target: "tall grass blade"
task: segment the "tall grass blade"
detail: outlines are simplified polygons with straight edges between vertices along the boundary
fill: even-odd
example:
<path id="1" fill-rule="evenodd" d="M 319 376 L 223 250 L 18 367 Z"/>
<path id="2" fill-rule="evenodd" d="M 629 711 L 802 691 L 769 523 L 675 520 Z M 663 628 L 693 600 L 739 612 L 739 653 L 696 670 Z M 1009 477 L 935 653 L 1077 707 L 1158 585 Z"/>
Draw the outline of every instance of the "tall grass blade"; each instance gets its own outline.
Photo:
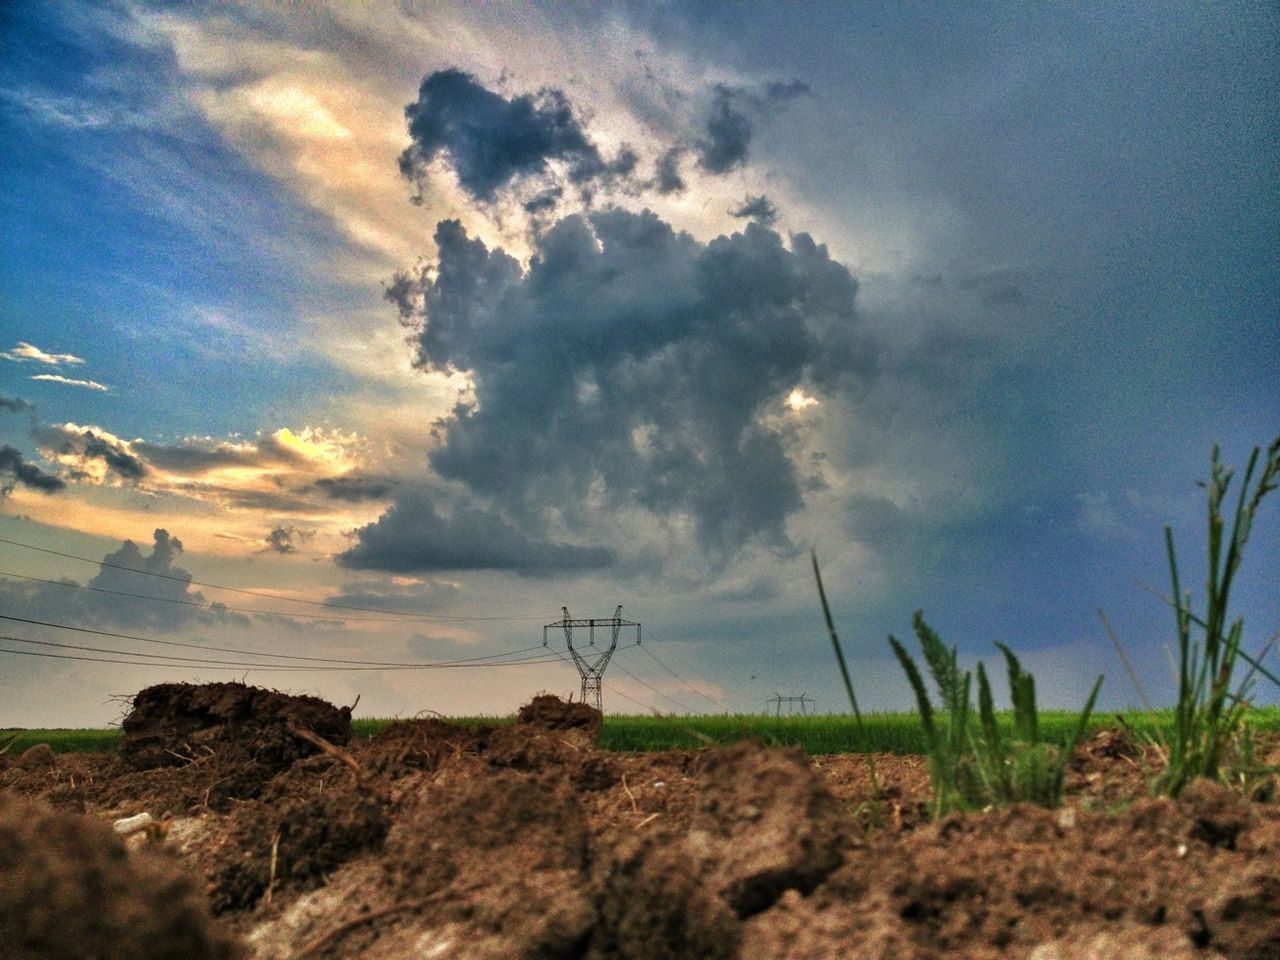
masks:
<path id="1" fill-rule="evenodd" d="M 1227 525 L 1221 509 L 1234 474 L 1221 463 L 1219 446 L 1213 446 L 1209 479 L 1199 484 L 1206 492 L 1207 526 L 1207 566 L 1204 616 L 1192 614 L 1190 596 L 1183 597 L 1172 529 L 1164 528 L 1179 648 L 1178 698 L 1173 729 L 1167 744 L 1167 768 L 1156 784 L 1161 791 L 1175 796 L 1195 777 L 1228 778 L 1232 760 L 1250 754 L 1245 716 L 1251 705 L 1250 696 L 1260 664 L 1243 650 L 1243 618 L 1229 621 L 1229 597 L 1259 505 L 1280 479 L 1280 436 L 1271 443 L 1256 485 L 1253 480 L 1262 450 L 1253 449 L 1236 498 L 1229 539 L 1223 540 Z M 1234 679 L 1237 665 L 1242 659 L 1252 667 L 1240 680 Z M 1201 632 L 1200 638 L 1192 638 L 1193 626 Z"/>
<path id="2" fill-rule="evenodd" d="M 1144 710 L 1148 712 L 1152 711 L 1151 703 L 1135 670 L 1116 634 L 1104 612 L 1101 608 L 1097 608 L 1096 612 L 1103 626 L 1105 632 L 1113 648 L 1116 652 Z"/>
<path id="3" fill-rule="evenodd" d="M 877 827 L 881 825 L 882 798 L 872 749 L 864 725 L 840 642 L 836 631 L 822 581 L 816 551 L 811 552 L 813 569 L 826 624 L 846 690 L 854 715 L 868 769 L 872 792 L 871 823 Z"/>

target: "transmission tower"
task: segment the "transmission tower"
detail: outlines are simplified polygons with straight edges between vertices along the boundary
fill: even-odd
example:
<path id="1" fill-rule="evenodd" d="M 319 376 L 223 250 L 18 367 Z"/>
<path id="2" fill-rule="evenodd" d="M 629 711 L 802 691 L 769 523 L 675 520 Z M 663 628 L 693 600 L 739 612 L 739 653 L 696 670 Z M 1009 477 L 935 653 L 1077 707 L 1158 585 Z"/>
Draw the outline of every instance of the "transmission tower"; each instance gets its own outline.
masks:
<path id="1" fill-rule="evenodd" d="M 788 716 L 794 712 L 793 708 L 798 704 L 801 715 L 808 715 L 807 706 L 816 703 L 812 698 L 808 698 L 806 693 L 798 696 L 785 696 L 775 693 L 774 697 L 766 699 L 766 713 L 769 705 L 775 706 L 775 716 L 781 716 L 781 710 L 784 703 L 788 706 Z"/>
<path id="2" fill-rule="evenodd" d="M 544 646 L 549 646 L 548 631 L 557 628 L 563 629 L 568 650 L 581 676 L 581 700 L 602 711 L 601 683 L 603 674 L 616 648 L 618 639 L 623 627 L 634 627 L 637 646 L 640 642 L 641 623 L 621 619 L 622 605 L 619 603 L 612 618 L 572 619 L 566 607 L 562 607 L 563 620 L 544 626 Z M 588 649 L 574 646 L 573 628 L 586 628 L 588 632 Z M 609 643 L 607 648 L 596 648 L 596 628 L 609 631 Z"/>

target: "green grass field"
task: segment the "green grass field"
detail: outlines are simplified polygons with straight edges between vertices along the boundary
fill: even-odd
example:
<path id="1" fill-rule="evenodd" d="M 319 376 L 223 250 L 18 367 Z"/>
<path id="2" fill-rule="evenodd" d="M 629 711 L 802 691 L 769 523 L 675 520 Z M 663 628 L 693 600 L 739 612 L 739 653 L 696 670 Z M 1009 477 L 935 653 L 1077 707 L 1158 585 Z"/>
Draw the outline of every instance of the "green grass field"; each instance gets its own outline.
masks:
<path id="1" fill-rule="evenodd" d="M 877 753 L 924 754 L 925 737 L 916 713 L 866 714 L 864 720 L 867 743 L 862 743 L 851 716 L 808 716 L 772 717 L 753 715 L 648 716 L 644 715 L 607 715 L 599 743 L 605 749 L 628 752 L 690 748 L 753 739 L 769 745 L 798 746 L 810 753 L 857 753 L 869 748 Z M 118 729 L 49 729 L 45 730 L 0 730 L 0 747 L 11 736 L 16 737 L 5 751 L 11 756 L 35 744 L 48 743 L 56 752 L 107 751 L 114 749 L 122 736 Z M 1149 713 L 1127 713 L 1124 720 L 1139 734 L 1152 735 L 1169 729 L 1173 721 L 1172 710 Z M 1067 739 L 1078 715 L 1068 711 L 1045 711 L 1039 720 L 1046 739 L 1060 741 Z M 1247 719 L 1258 730 L 1280 731 L 1280 706 L 1251 709 Z M 356 719 L 354 725 L 357 736 L 370 737 L 394 721 L 387 719 Z M 513 723 L 512 717 L 465 717 L 450 720 L 463 725 L 499 725 Z M 1116 715 L 1104 713 L 1091 718 L 1091 729 L 1117 725 Z M 1007 724 L 1011 718 L 1003 713 L 1000 720 Z"/>

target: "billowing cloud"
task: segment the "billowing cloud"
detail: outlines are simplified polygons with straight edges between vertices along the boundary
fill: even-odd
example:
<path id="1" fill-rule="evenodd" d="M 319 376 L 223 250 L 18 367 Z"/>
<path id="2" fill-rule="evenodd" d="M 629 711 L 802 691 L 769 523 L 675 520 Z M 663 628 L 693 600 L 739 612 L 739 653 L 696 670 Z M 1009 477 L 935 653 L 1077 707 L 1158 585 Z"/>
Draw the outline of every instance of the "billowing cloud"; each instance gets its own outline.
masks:
<path id="1" fill-rule="evenodd" d="M 702 243 L 651 214 L 613 210 L 563 219 L 539 238 L 527 271 L 501 249 L 490 250 L 453 220 L 437 226 L 438 263 L 399 280 L 388 292 L 407 324 L 417 325 L 417 364 L 428 370 L 468 370 L 474 381 L 474 403 L 461 405 L 439 427 L 441 442 L 429 458 L 438 475 L 495 504 L 532 536 L 553 519 L 569 530 L 595 530 L 617 511 L 638 508 L 672 529 L 687 527 L 704 551 L 725 555 L 750 542 L 787 546 L 786 518 L 802 505 L 802 488 L 788 449 L 788 426 L 773 419 L 798 384 L 820 393 L 861 382 L 875 367 L 875 351 L 862 336 L 854 302 L 858 283 L 807 234 L 795 234 L 787 246 L 777 233 L 752 222 L 743 232 Z M 357 556 L 431 510 L 388 512 L 376 526 L 361 531 Z"/>
<path id="2" fill-rule="evenodd" d="M 390 509 L 379 520 L 357 531 L 358 543 L 337 558 L 344 567 L 409 573 L 449 570 L 497 569 L 529 575 L 538 575 L 605 567 L 614 561 L 610 550 L 531 539 L 495 512 L 460 504 L 448 518 L 438 512 L 433 496 L 423 489 L 404 490 Z"/>
<path id="3" fill-rule="evenodd" d="M 108 392 L 110 388 L 104 384 L 91 380 L 71 378 L 56 374 L 41 374 L 30 377 L 31 380 L 59 383 L 65 385 L 104 392 Z"/>
<path id="4" fill-rule="evenodd" d="M 49 365 L 79 365 L 85 362 L 82 358 L 68 353 L 49 353 L 25 341 L 19 341 L 16 347 L 8 351 L 0 351 L 0 358 L 16 362 L 34 362 Z"/>
<path id="5" fill-rule="evenodd" d="M 191 574 L 174 563 L 184 546 L 164 529 L 156 529 L 149 555 L 132 540 L 125 540 L 119 549 L 105 555 L 99 572 L 84 585 L 68 579 L 55 583 L 0 580 L 0 606 L 13 615 L 62 623 L 169 631 L 193 625 L 233 624 L 247 627 L 249 619 L 216 603 L 208 604 L 203 594 L 190 588 Z"/>
<path id="6" fill-rule="evenodd" d="M 0 411 L 6 411 L 16 413 L 20 413 L 24 412 L 33 413 L 35 409 L 33 405 L 26 401 L 19 398 L 11 398 L 0 395 Z"/>
<path id="7" fill-rule="evenodd" d="M 485 87 L 472 74 L 453 68 L 433 72 L 422 81 L 418 98 L 404 109 L 412 142 L 399 159 L 402 175 L 420 184 L 426 167 L 439 156 L 447 159 L 462 187 L 478 201 L 493 202 L 499 191 L 514 181 L 547 174 L 553 161 L 565 164 L 569 181 L 580 185 L 633 173 L 637 160 L 635 153 L 624 147 L 613 161 L 605 161 L 561 91 L 549 88 L 509 99 Z"/>
<path id="8" fill-rule="evenodd" d="M 66 484 L 61 478 L 45 472 L 35 465 L 25 461 L 20 451 L 9 445 L 0 446 L 0 496 L 7 496 L 18 484 L 45 493 L 52 493 L 63 489 Z"/>
<path id="9" fill-rule="evenodd" d="M 748 195 L 739 207 L 729 210 L 731 216 L 741 219 L 749 219 L 766 226 L 771 226 L 776 222 L 778 214 L 777 210 L 767 196 L 762 194 L 754 196 Z"/>

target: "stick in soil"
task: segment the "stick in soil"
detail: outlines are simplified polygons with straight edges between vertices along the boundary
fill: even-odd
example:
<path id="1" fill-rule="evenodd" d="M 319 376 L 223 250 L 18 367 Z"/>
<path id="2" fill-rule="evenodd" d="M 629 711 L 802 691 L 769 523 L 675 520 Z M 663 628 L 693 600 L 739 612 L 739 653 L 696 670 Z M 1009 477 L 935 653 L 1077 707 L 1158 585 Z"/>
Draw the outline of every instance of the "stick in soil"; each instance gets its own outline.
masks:
<path id="1" fill-rule="evenodd" d="M 264 902 L 269 905 L 272 901 L 273 890 L 276 877 L 278 858 L 278 849 L 280 837 L 280 830 L 278 827 L 273 835 L 269 871 L 269 880 L 264 898 Z"/>
<path id="2" fill-rule="evenodd" d="M 363 771 L 357 760 L 348 752 L 330 742 L 321 736 L 303 727 L 290 723 L 288 729 L 294 735 L 316 746 L 329 756 L 333 757 L 346 765 L 353 770 L 357 777 L 363 777 Z"/>
<path id="3" fill-rule="evenodd" d="M 339 941 L 349 933 L 359 928 L 390 916 L 428 906 L 433 902 L 441 899 L 449 892 L 447 888 L 427 897 L 415 900 L 396 903 L 382 909 L 365 914 L 344 923 L 307 944 L 294 956 L 294 960 L 304 960 L 308 957 L 319 955 L 321 951 Z"/>

